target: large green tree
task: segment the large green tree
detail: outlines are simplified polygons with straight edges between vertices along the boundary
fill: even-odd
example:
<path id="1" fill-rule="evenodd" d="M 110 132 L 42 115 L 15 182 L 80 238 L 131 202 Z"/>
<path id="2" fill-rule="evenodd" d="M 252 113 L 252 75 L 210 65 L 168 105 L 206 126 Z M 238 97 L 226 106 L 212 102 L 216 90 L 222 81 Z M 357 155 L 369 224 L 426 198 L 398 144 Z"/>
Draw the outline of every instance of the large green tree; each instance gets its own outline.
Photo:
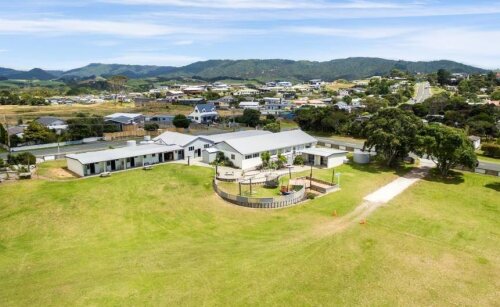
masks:
<path id="1" fill-rule="evenodd" d="M 417 117 L 411 112 L 404 111 L 398 108 L 389 108 L 381 110 L 371 118 L 367 122 L 364 128 L 364 135 L 368 138 L 364 145 L 364 149 L 375 149 L 378 156 L 384 160 L 387 165 L 394 165 L 405 157 L 416 148 L 417 142 L 417 134 L 423 125 L 422 120 Z"/>
<path id="2" fill-rule="evenodd" d="M 243 115 L 238 118 L 238 122 L 245 124 L 251 127 L 256 127 L 260 122 L 260 115 L 261 115 L 260 111 L 256 110 L 249 109 L 245 109 L 243 113 Z"/>
<path id="3" fill-rule="evenodd" d="M 42 125 L 35 121 L 31 121 L 28 126 L 24 132 L 24 140 L 30 143 L 37 144 L 52 143 L 57 141 L 57 137 L 55 133 Z"/>
<path id="4" fill-rule="evenodd" d="M 431 124 L 422 129 L 418 137 L 418 145 L 415 151 L 421 155 L 426 155 L 435 162 L 441 175 L 446 176 L 448 175 L 450 169 L 458 165 L 462 165 L 469 168 L 474 168 L 477 162 L 477 160 L 472 143 L 468 139 L 463 130 L 449 127 L 437 124 Z"/>

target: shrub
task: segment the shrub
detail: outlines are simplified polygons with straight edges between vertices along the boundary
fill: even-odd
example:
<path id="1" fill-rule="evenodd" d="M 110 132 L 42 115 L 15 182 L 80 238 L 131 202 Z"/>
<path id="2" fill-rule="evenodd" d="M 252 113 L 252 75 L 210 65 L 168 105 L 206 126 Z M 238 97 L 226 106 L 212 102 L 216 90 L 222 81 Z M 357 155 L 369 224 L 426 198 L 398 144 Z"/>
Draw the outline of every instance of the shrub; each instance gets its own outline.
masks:
<path id="1" fill-rule="evenodd" d="M 299 155 L 300 156 L 296 156 L 293 162 L 294 165 L 298 165 L 303 166 L 305 163 L 303 156 Z"/>
<path id="2" fill-rule="evenodd" d="M 312 200 L 313 198 L 314 200 L 316 196 L 317 195 L 311 192 L 309 192 L 306 194 L 306 198 Z"/>
<path id="3" fill-rule="evenodd" d="M 149 124 L 145 124 L 144 129 L 147 131 L 157 131 L 159 129 L 159 125 L 156 123 L 147 123 Z"/>
<path id="4" fill-rule="evenodd" d="M 500 158 L 500 144 L 488 143 L 481 145 L 481 150 L 482 150 L 485 156 L 496 158 Z"/>
<path id="5" fill-rule="evenodd" d="M 190 122 L 190 121 L 185 115 L 179 114 L 175 116 L 173 120 L 173 125 L 177 128 L 189 128 Z"/>
<path id="6" fill-rule="evenodd" d="M 27 152 L 14 155 L 9 154 L 7 159 L 8 163 L 8 164 L 15 165 L 19 164 L 24 165 L 28 165 L 28 164 L 32 165 L 36 164 L 36 158 L 32 153 Z"/>

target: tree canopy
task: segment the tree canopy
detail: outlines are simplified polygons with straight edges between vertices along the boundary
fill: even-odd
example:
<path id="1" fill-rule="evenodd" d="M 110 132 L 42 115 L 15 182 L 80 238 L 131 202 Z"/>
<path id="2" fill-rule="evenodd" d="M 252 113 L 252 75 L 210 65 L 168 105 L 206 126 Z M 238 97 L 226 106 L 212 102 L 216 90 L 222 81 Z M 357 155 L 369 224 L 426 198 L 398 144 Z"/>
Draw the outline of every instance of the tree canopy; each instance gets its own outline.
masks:
<path id="1" fill-rule="evenodd" d="M 178 128 L 189 128 L 190 122 L 188 118 L 184 115 L 183 114 L 179 114 L 175 116 L 172 122 L 175 127 Z"/>
<path id="2" fill-rule="evenodd" d="M 418 135 L 418 145 L 415 151 L 421 155 L 426 155 L 435 162 L 441 175 L 446 176 L 448 175 L 450 169 L 458 165 L 462 165 L 469 168 L 474 168 L 477 162 L 477 160 L 472 143 L 468 139 L 463 130 L 453 128 L 437 124 L 431 124 L 424 127 Z"/>
<path id="3" fill-rule="evenodd" d="M 417 142 L 417 134 L 423 125 L 422 120 L 417 117 L 413 114 L 397 108 L 390 108 L 381 110 L 368 120 L 364 129 L 364 134 L 368 137 L 363 147 L 372 150 L 374 147 L 378 156 L 384 160 L 387 165 L 392 165 L 404 158 L 412 151 L 416 148 Z"/>

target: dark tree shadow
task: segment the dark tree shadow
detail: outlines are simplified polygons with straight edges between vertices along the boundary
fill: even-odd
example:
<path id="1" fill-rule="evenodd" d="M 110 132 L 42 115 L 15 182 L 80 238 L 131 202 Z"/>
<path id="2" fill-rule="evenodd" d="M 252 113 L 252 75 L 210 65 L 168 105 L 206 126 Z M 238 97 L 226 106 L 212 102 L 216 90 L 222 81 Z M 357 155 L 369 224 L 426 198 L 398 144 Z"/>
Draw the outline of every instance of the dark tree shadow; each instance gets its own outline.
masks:
<path id="1" fill-rule="evenodd" d="M 454 184 L 456 185 L 460 184 L 464 182 L 463 173 L 452 171 L 450 171 L 446 177 L 442 176 L 437 169 L 431 169 L 428 174 L 424 179 L 424 180 L 432 182 L 437 182 L 447 184 Z"/>
<path id="2" fill-rule="evenodd" d="M 486 184 L 485 183 L 485 187 L 488 188 L 495 190 L 495 191 L 500 192 L 500 181 L 496 181 L 498 182 L 494 182 Z"/>

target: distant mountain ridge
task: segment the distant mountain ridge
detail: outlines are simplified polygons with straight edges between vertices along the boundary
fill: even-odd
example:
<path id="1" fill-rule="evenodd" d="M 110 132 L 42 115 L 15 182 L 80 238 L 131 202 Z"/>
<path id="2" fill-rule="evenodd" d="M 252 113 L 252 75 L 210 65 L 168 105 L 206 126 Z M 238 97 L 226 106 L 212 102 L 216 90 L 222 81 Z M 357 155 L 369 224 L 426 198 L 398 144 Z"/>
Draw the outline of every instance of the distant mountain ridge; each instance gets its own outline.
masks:
<path id="1" fill-rule="evenodd" d="M 132 79 L 153 77 L 176 78 L 197 78 L 207 80 L 213 80 L 226 78 L 241 79 L 258 79 L 263 81 L 274 80 L 306 80 L 319 78 L 328 81 L 339 79 L 359 79 L 377 75 L 386 75 L 393 69 L 398 69 L 412 73 L 428 73 L 435 72 L 440 69 L 445 69 L 451 72 L 474 73 L 483 73 L 487 70 L 447 60 L 414 62 L 401 60 L 397 61 L 379 58 L 355 57 L 322 62 L 308 61 L 299 61 L 276 59 L 260 60 L 256 59 L 242 60 L 211 60 L 198 62 L 181 67 L 144 65 L 101 64 L 93 63 L 83 67 L 65 71 L 46 71 L 37 68 L 29 71 L 19 71 L 6 68 L 0 68 L 0 77 L 5 77 L 11 79 L 37 79 L 41 80 L 62 79 L 81 79 L 100 76 L 104 77 L 114 75 L 124 75 Z"/>

